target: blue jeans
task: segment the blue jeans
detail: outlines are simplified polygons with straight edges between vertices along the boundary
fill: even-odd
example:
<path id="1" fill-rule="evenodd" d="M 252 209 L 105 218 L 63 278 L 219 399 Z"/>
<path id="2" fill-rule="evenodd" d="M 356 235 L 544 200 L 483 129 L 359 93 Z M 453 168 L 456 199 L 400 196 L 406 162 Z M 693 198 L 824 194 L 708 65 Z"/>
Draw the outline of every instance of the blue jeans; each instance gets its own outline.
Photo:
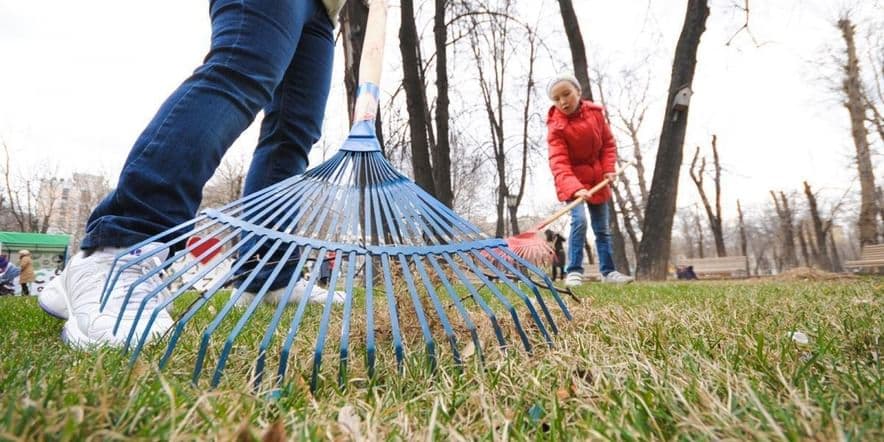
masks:
<path id="1" fill-rule="evenodd" d="M 604 203 L 597 205 L 586 203 L 590 216 L 591 224 L 595 239 L 600 272 L 603 276 L 615 270 L 612 254 L 612 244 L 609 223 L 608 205 Z M 568 239 L 568 262 L 566 271 L 570 273 L 574 272 L 583 274 L 583 265 L 584 249 L 586 238 L 587 220 L 583 203 L 571 210 L 571 224 L 570 235 Z"/>
<path id="2" fill-rule="evenodd" d="M 81 245 L 83 249 L 130 246 L 193 218 L 201 202 L 203 186 L 213 174 L 226 151 L 263 108 L 265 113 L 259 140 L 246 178 L 244 193 L 249 194 L 306 170 L 310 148 L 319 138 L 330 86 L 334 50 L 333 27 L 320 0 L 212 0 L 210 6 L 212 31 L 210 51 L 203 63 L 163 104 L 134 145 L 123 167 L 117 186 L 91 213 Z"/>

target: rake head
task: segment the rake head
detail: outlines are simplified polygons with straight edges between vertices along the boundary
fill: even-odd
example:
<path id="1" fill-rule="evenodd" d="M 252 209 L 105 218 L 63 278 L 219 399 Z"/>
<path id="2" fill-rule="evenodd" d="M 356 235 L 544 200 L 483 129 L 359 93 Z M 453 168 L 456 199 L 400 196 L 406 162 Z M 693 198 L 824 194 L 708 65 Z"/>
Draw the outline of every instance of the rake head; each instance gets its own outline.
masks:
<path id="1" fill-rule="evenodd" d="M 536 265 L 544 266 L 548 266 L 552 264 L 555 252 L 546 241 L 542 238 L 537 230 L 531 230 L 506 238 L 506 242 L 509 249 L 517 255 L 530 262 Z"/>
<path id="2" fill-rule="evenodd" d="M 476 348 L 481 349 L 472 310 L 486 315 L 500 347 L 509 345 L 500 321 L 509 321 L 526 351 L 532 347 L 517 307 L 523 305 L 529 320 L 545 342 L 551 345 L 550 331 L 557 334 L 557 327 L 541 291 L 546 291 L 569 320 L 568 310 L 544 272 L 511 251 L 501 239 L 489 238 L 394 169 L 381 155 L 370 124 L 356 126 L 340 152 L 318 167 L 215 210 L 205 210 L 196 219 L 135 245 L 132 250 L 157 242 L 164 244 L 125 264 L 115 264 L 102 297 L 106 302 L 121 272 L 170 249 L 169 258 L 127 289 L 129 295 L 160 275 L 162 282 L 143 299 L 137 315 L 150 315 L 151 323 L 160 311 L 194 290 L 199 293 L 173 327 L 160 366 L 165 366 L 191 321 L 217 296 L 226 296 L 225 287 L 232 285 L 229 298 L 202 331 L 192 380 L 198 381 L 216 331 L 224 320 L 238 317 L 217 358 L 212 384 L 219 383 L 228 357 L 243 328 L 252 321 L 262 300 L 277 295 L 278 303 L 261 340 L 255 365 L 255 383 L 260 383 L 265 371 L 265 357 L 279 330 L 285 330 L 277 373 L 278 379 L 284 378 L 291 348 L 302 323 L 311 292 L 317 288 L 322 262 L 331 250 L 335 252 L 328 287 L 344 286 L 339 348 L 342 380 L 348 364 L 352 315 L 365 314 L 365 350 L 368 373 L 374 372 L 376 300 L 382 298 L 389 315 L 393 349 L 401 366 L 405 350 L 399 324 L 404 315 L 417 318 L 430 362 L 436 363 L 436 344 L 427 316 L 440 323 L 456 364 L 461 362 L 449 306 L 466 329 Z M 335 304 L 331 295 L 325 299 L 314 348 L 313 387 L 316 382 Z M 133 326 L 126 342 L 133 362 L 139 357 L 148 335 L 136 339 Z M 243 311 L 235 306 L 248 290 L 254 290 L 254 298 Z M 294 298 L 295 313 L 287 325 L 280 321 Z M 293 295 L 304 273 L 307 285 L 302 296 Z M 223 271 L 206 284 L 205 276 Z M 355 312 L 356 303 L 365 307 L 363 312 Z"/>
<path id="3" fill-rule="evenodd" d="M 403 364 L 410 324 L 416 319 L 431 367 L 436 367 L 438 337 L 448 342 L 455 364 L 462 364 L 456 330 L 465 330 L 481 358 L 480 326 L 488 325 L 501 348 L 517 338 L 528 352 L 533 347 L 529 332 L 551 346 L 551 334 L 559 331 L 542 293 L 547 292 L 569 321 L 572 317 L 546 273 L 511 251 L 501 239 L 489 238 L 393 168 L 382 155 L 374 130 L 374 112 L 377 108 L 385 12 L 383 0 L 372 1 L 360 68 L 361 85 L 356 104 L 356 121 L 345 144 L 332 158 L 302 175 L 295 176 L 217 209 L 205 210 L 193 220 L 153 236 L 129 249 L 145 249 L 136 259 L 115 261 L 102 296 L 102 309 L 110 298 L 125 293 L 120 314 L 134 292 L 142 295 L 135 322 L 148 316 L 148 331 L 160 312 L 177 301 L 190 302 L 171 329 L 159 367 L 166 367 L 186 332 L 200 331 L 192 377 L 198 383 L 205 366 L 214 361 L 213 386 L 218 384 L 233 351 L 241 347 L 243 334 L 264 330 L 254 362 L 253 382 L 259 386 L 267 370 L 268 355 L 279 353 L 275 382 L 284 380 L 300 330 L 316 326 L 316 341 L 304 343 L 313 349 L 311 388 L 316 388 L 329 332 L 339 335 L 340 382 L 345 380 L 350 357 L 351 336 L 363 335 L 367 375 L 374 374 L 377 346 L 389 338 L 399 367 Z M 306 308 L 322 278 L 332 292 L 339 287 L 344 291 L 340 309 L 335 296 L 324 297 L 318 323 Z M 127 287 L 115 287 L 121 274 L 131 267 L 167 254 L 167 259 Z M 135 339 L 136 327 L 132 327 L 125 343 L 133 364 L 145 348 L 148 332 Z M 276 303 L 271 317 L 258 306 L 271 299 Z M 333 254 L 330 274 L 323 278 L 324 261 Z M 220 350 L 211 344 L 225 334 Z"/>

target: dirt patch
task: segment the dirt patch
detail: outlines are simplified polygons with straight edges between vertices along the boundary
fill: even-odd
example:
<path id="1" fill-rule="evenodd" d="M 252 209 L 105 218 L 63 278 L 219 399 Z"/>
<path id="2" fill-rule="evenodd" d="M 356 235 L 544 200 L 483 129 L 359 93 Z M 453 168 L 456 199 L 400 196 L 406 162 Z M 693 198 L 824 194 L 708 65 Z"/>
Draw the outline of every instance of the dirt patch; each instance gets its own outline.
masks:
<path id="1" fill-rule="evenodd" d="M 812 281 L 849 280 L 857 279 L 857 276 L 847 273 L 834 273 L 810 267 L 795 267 L 771 278 L 775 280 L 788 281 L 795 281 L 799 280 Z"/>

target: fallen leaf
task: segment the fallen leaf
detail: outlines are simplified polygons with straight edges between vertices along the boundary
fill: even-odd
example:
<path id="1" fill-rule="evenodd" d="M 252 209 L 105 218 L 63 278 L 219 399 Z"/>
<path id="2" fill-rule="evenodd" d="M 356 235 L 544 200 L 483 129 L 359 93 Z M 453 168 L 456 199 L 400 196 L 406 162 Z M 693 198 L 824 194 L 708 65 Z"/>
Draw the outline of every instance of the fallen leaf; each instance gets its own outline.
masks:
<path id="1" fill-rule="evenodd" d="M 473 342 L 474 341 L 468 341 L 467 345 L 464 347 L 460 354 L 460 355 L 462 359 L 466 359 L 474 355 L 475 353 L 475 346 Z"/>
<path id="2" fill-rule="evenodd" d="M 360 426 L 361 428 L 361 420 L 355 408 L 348 404 L 340 409 L 338 415 L 338 424 L 340 425 L 349 433 L 353 440 L 357 441 L 362 440 Z"/>
<path id="3" fill-rule="evenodd" d="M 285 430 L 282 421 L 278 420 L 272 425 L 266 429 L 262 437 L 262 442 L 284 442 L 286 439 Z"/>

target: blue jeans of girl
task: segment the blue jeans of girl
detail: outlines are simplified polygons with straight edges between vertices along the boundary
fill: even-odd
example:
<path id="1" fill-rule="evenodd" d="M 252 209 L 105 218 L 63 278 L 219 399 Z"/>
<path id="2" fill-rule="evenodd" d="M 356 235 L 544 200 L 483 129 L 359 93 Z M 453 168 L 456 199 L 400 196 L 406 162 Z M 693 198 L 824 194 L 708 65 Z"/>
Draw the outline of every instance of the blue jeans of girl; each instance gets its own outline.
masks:
<path id="1" fill-rule="evenodd" d="M 136 141 L 125 162 L 116 187 L 92 212 L 80 247 L 87 250 L 105 247 L 126 247 L 192 219 L 201 203 L 203 187 L 214 172 L 226 151 L 262 109 L 264 113 L 259 139 L 245 182 L 244 193 L 249 194 L 306 170 L 309 150 L 319 138 L 330 86 L 334 46 L 332 24 L 320 0 L 212 0 L 210 4 L 211 28 L 211 48 L 202 65 L 171 94 Z"/>
<path id="2" fill-rule="evenodd" d="M 609 224 L 609 212 L 607 203 L 596 205 L 587 203 L 576 206 L 571 212 L 571 222 L 570 235 L 568 239 L 568 262 L 566 270 L 569 273 L 583 273 L 584 248 L 586 239 L 587 221 L 585 206 L 588 210 L 590 217 L 591 225 L 595 238 L 600 273 L 604 276 L 615 270 L 612 254 L 612 243 Z"/>

